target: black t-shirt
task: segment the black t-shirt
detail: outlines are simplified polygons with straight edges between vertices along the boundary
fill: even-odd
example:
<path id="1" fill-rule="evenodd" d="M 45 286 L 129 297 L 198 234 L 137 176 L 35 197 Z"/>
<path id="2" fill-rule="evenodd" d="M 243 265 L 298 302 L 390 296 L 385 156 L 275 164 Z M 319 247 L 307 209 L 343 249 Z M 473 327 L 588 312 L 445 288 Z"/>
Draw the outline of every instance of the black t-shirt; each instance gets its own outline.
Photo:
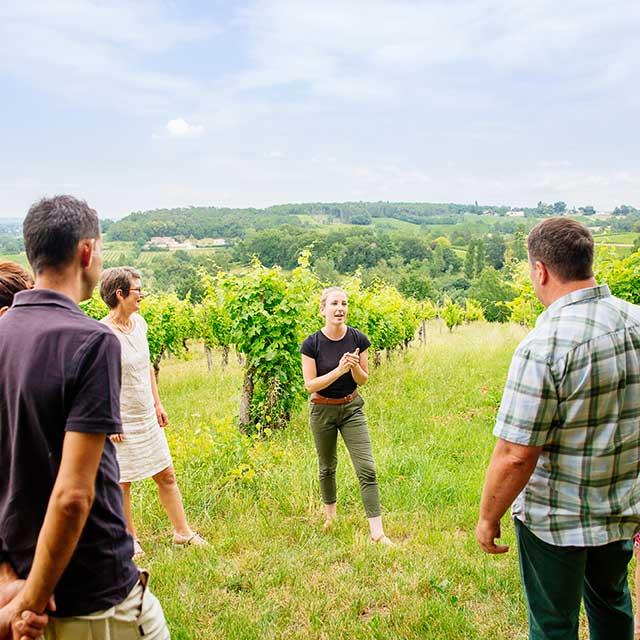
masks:
<path id="1" fill-rule="evenodd" d="M 364 352 L 371 344 L 367 336 L 359 330 L 348 326 L 345 336 L 339 340 L 332 340 L 328 338 L 319 330 L 305 339 L 300 348 L 300 353 L 316 360 L 316 368 L 318 376 L 324 375 L 337 367 L 342 356 L 348 352 L 353 353 L 356 348 L 360 348 L 360 353 Z M 356 383 L 353 379 L 351 372 L 347 372 L 327 387 L 319 392 L 321 396 L 332 398 L 341 398 L 354 392 L 357 387 Z"/>
<path id="2" fill-rule="evenodd" d="M 120 417 L 121 356 L 118 339 L 108 327 L 85 316 L 71 299 L 54 291 L 38 289 L 16 294 L 13 306 L 0 321 L 0 560 L 8 560 L 20 578 L 26 578 L 31 568 L 37 540 L 61 460 L 63 440 L 66 431 L 109 434 L 122 432 Z M 94 502 L 77 547 L 55 590 L 58 616 L 77 616 L 109 608 L 123 601 L 138 580 L 138 572 L 132 561 L 133 541 L 126 531 L 115 446 L 107 439 L 96 477 Z"/>

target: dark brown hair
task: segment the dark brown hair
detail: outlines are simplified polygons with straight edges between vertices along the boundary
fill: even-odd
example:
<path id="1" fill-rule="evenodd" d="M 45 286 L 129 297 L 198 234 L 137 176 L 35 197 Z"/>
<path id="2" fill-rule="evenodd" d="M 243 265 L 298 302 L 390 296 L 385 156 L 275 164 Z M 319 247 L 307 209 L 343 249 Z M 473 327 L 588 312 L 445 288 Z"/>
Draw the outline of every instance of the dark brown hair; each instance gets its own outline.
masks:
<path id="1" fill-rule="evenodd" d="M 577 221 L 566 218 L 555 217 L 547 219 L 539 223 L 528 235 L 528 245 L 529 259 L 532 263 L 538 261 L 542 262 L 557 278 L 564 282 L 583 280 L 593 277 L 594 242 L 590 232 L 586 227 Z"/>
<path id="2" fill-rule="evenodd" d="M 39 274 L 43 269 L 61 267 L 67 265 L 73 257 L 80 240 L 100 238 L 99 220 L 96 211 L 88 206 L 87 203 L 69 195 L 62 195 L 43 199 L 31 206 L 23 224 L 23 235 L 27 257 L 35 273 Z"/>
<path id="3" fill-rule="evenodd" d="M 5 307 L 10 307 L 13 302 L 14 295 L 22 290 L 31 289 L 34 283 L 32 276 L 21 266 L 13 262 L 0 262 L 0 308 Z"/>
<path id="4" fill-rule="evenodd" d="M 118 301 L 116 293 L 119 289 L 125 298 L 130 294 L 131 282 L 134 279 L 141 279 L 140 273 L 134 267 L 115 267 L 106 270 L 102 273 L 100 281 L 100 294 L 104 302 L 111 310 L 118 306 Z"/>

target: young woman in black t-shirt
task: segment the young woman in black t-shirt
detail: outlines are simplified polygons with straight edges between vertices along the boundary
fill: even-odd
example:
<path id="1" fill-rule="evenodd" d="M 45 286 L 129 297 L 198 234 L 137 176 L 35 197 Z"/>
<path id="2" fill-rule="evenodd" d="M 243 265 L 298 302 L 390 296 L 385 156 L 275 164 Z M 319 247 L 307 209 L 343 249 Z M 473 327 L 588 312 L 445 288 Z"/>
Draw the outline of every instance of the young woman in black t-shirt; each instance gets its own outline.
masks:
<path id="1" fill-rule="evenodd" d="M 384 533 L 380 511 L 380 504 L 376 473 L 367 423 L 363 410 L 364 401 L 356 390 L 358 386 L 366 383 L 368 376 L 367 350 L 371 343 L 364 333 L 346 325 L 348 304 L 346 294 L 340 287 L 330 287 L 322 292 L 320 303 L 320 312 L 324 319 L 324 327 L 307 338 L 301 347 L 303 375 L 306 389 L 311 393 L 310 422 L 319 462 L 319 475 L 322 498 L 325 505 L 325 528 L 330 527 L 336 515 L 336 499 L 337 433 L 341 433 L 350 455 L 358 477 L 362 498 L 369 523 L 372 540 L 388 545 L 392 544 Z"/>

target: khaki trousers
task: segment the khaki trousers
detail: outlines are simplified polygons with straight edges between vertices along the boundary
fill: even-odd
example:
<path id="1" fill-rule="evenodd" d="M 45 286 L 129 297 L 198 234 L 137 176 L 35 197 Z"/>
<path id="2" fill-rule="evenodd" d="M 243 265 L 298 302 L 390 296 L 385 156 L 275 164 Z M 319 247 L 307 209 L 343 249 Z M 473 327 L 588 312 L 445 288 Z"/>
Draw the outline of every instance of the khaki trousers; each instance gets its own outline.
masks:
<path id="1" fill-rule="evenodd" d="M 110 609 L 93 613 L 88 615 L 68 618 L 51 618 L 43 636 L 44 640 L 132 640 L 140 638 L 147 640 L 170 640 L 170 635 L 161 606 L 157 598 L 139 581 L 124 600 Z"/>

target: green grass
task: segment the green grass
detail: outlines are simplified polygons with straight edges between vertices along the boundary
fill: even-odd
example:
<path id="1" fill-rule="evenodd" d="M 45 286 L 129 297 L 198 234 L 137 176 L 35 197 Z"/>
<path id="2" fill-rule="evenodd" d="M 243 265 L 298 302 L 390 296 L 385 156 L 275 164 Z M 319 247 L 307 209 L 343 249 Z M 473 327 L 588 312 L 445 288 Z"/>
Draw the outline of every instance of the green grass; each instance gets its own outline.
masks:
<path id="1" fill-rule="evenodd" d="M 619 244 L 632 246 L 635 240 L 638 238 L 639 234 L 634 232 L 626 232 L 628 233 L 608 234 L 594 236 L 594 239 L 597 244 Z"/>
<path id="2" fill-rule="evenodd" d="M 304 224 L 315 226 L 321 226 L 331 224 L 332 220 L 332 216 L 321 214 L 296 214 L 294 217 Z"/>
<path id="3" fill-rule="evenodd" d="M 486 557 L 475 544 L 474 529 L 484 472 L 493 446 L 492 428 L 511 354 L 524 333 L 520 327 L 479 324 L 461 327 L 450 334 L 435 322 L 428 331 L 427 342 L 382 363 L 363 390 L 378 470 L 387 534 L 399 544 L 391 550 L 370 544 L 355 476 L 342 443 L 338 455 L 339 521 L 329 534 L 322 533 L 322 512 L 316 475 L 316 461 L 304 405 L 288 429 L 262 442 L 241 436 L 232 424 L 240 394 L 241 370 L 234 357 L 223 371 L 217 355 L 215 373 L 209 373 L 197 346 L 189 361 L 163 360 L 159 388 L 172 421 L 168 436 L 190 520 L 212 544 L 210 549 L 172 550 L 169 528 L 151 480 L 134 485 L 134 507 L 155 593 L 161 598 L 175 639 L 417 639 L 514 639 L 526 637 L 526 614 L 518 576 L 516 550 L 503 557 Z M 504 539 L 514 545 L 512 526 L 505 517 Z"/>
<path id="4" fill-rule="evenodd" d="M 17 263 L 25 267 L 30 269 L 30 266 L 26 257 L 26 253 L 22 252 L 18 254 L 0 254 L 0 261 L 8 261 Z"/>
<path id="5" fill-rule="evenodd" d="M 131 241 L 104 241 L 104 251 L 112 251 L 122 253 L 130 253 L 135 251 L 136 247 L 136 243 Z"/>
<path id="6" fill-rule="evenodd" d="M 393 218 L 380 217 L 378 218 L 372 218 L 372 224 L 376 229 L 384 231 L 407 231 L 411 233 L 422 232 L 423 230 L 421 225 Z"/>

